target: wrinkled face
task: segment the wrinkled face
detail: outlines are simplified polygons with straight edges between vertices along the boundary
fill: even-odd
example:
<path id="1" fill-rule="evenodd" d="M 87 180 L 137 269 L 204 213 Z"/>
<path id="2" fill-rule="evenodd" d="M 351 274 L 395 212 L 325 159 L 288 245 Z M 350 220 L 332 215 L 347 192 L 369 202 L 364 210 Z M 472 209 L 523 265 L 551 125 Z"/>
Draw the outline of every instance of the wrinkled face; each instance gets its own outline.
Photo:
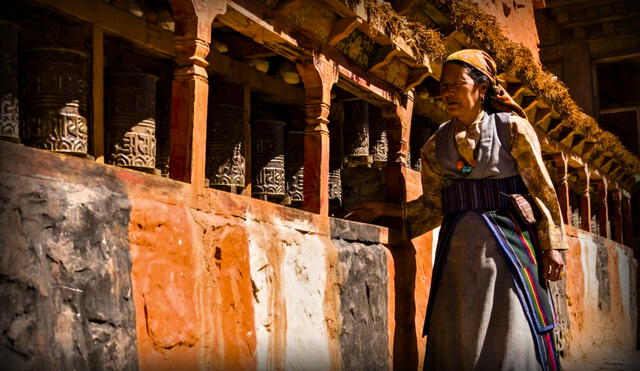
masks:
<path id="1" fill-rule="evenodd" d="M 460 118 L 462 116 L 477 115 L 480 111 L 481 105 L 480 100 L 481 94 L 484 94 L 482 87 L 475 83 L 469 74 L 467 68 L 454 63 L 446 63 L 443 67 L 440 85 L 440 93 L 448 111 L 451 116 Z"/>

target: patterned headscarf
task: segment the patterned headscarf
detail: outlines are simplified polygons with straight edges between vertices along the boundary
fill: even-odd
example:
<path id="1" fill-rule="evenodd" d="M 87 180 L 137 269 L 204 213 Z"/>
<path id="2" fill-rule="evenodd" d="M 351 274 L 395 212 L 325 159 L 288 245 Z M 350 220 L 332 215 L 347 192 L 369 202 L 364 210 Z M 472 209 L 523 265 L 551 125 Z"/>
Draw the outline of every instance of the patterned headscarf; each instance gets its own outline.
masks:
<path id="1" fill-rule="evenodd" d="M 451 61 L 461 61 L 475 68 L 488 77 L 491 83 L 488 89 L 486 98 L 490 99 L 488 103 L 493 110 L 500 112 L 513 112 L 521 117 L 526 118 L 525 112 L 514 100 L 503 87 L 496 83 L 497 66 L 494 60 L 484 51 L 475 49 L 464 49 L 453 53 L 445 60 L 444 64 Z"/>

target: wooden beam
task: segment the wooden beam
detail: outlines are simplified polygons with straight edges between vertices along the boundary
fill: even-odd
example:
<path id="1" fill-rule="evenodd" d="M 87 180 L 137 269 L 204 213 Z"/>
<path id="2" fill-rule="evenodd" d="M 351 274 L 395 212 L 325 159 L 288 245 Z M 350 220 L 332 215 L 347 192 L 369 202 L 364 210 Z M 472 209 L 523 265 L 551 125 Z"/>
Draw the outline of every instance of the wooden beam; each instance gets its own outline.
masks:
<path id="1" fill-rule="evenodd" d="M 221 76 L 231 81 L 245 85 L 253 89 L 274 97 L 286 104 L 292 104 L 304 106 L 304 88 L 299 85 L 291 85 L 286 83 L 280 79 L 261 72 L 250 66 L 245 62 L 235 60 L 214 50 L 209 53 L 207 60 L 209 64 L 207 71 Z"/>
<path id="2" fill-rule="evenodd" d="M 102 25 L 98 22 L 92 22 L 92 93 L 93 115 L 92 120 L 93 138 L 93 155 L 98 163 L 105 163 L 104 138 L 104 34 Z"/>
<path id="3" fill-rule="evenodd" d="M 68 0 L 35 0 L 40 4 L 50 8 L 56 9 L 62 12 L 84 21 L 101 24 L 105 32 L 119 36 L 141 46 L 152 50 L 166 56 L 175 57 L 177 53 L 174 44 L 174 33 L 152 24 L 125 11 L 119 9 L 101 0 L 88 0 L 84 1 Z"/>
<path id="4" fill-rule="evenodd" d="M 346 18 L 341 18 L 336 20 L 333 25 L 332 29 L 328 38 L 328 45 L 333 46 L 350 35 L 362 21 L 362 19 L 355 17 L 350 17 Z"/>
<path id="5" fill-rule="evenodd" d="M 391 63 L 391 62 L 396 56 L 400 54 L 400 50 L 396 47 L 394 45 L 378 47 L 371 59 L 371 64 L 368 72 L 374 72 Z"/>
<path id="6" fill-rule="evenodd" d="M 403 90 L 405 94 L 416 86 L 422 83 L 424 80 L 432 71 L 428 68 L 414 68 L 410 70 L 405 87 Z"/>

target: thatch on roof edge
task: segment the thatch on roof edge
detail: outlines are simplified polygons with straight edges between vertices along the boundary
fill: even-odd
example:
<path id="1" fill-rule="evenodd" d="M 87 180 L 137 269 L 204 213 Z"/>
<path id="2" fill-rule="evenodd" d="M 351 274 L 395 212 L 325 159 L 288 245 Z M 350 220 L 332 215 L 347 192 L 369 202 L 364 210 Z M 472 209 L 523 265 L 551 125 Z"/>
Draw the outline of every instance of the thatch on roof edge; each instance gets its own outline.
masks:
<path id="1" fill-rule="evenodd" d="M 367 14 L 369 23 L 373 26 L 372 29 L 382 29 L 388 34 L 404 39 L 418 60 L 426 56 L 432 61 L 440 61 L 445 53 L 445 48 L 442 36 L 438 31 L 427 27 L 422 22 L 412 21 L 396 13 L 389 3 L 372 0 L 363 0 Z"/>
<path id="2" fill-rule="evenodd" d="M 595 120 L 582 112 L 570 95 L 567 87 L 552 74 L 543 70 L 527 48 L 506 38 L 503 34 L 495 17 L 487 14 L 468 0 L 432 0 L 433 5 L 451 20 L 454 27 L 464 33 L 475 47 L 483 49 L 493 56 L 501 69 L 509 72 L 522 81 L 524 85 L 552 106 L 569 127 L 576 131 L 583 133 L 592 141 L 598 143 L 603 149 L 616 155 L 627 173 L 638 175 L 640 171 L 640 160 L 625 148 L 616 136 L 600 128 Z M 387 33 L 403 37 L 417 56 L 427 55 L 431 61 L 440 62 L 446 53 L 442 36 L 436 31 L 428 28 L 420 22 L 412 21 L 396 13 L 388 2 L 374 0 L 363 0 L 369 20 L 375 26 L 381 26 Z"/>

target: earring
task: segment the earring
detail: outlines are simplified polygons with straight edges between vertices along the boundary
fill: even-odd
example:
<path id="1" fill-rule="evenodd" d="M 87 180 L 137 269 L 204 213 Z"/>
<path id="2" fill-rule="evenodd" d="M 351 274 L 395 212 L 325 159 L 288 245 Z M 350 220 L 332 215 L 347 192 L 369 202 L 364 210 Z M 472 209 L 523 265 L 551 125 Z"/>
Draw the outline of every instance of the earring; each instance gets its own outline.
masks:
<path id="1" fill-rule="evenodd" d="M 484 100 L 485 98 L 486 97 L 482 96 L 480 98 L 480 103 L 483 104 L 484 104 Z"/>

